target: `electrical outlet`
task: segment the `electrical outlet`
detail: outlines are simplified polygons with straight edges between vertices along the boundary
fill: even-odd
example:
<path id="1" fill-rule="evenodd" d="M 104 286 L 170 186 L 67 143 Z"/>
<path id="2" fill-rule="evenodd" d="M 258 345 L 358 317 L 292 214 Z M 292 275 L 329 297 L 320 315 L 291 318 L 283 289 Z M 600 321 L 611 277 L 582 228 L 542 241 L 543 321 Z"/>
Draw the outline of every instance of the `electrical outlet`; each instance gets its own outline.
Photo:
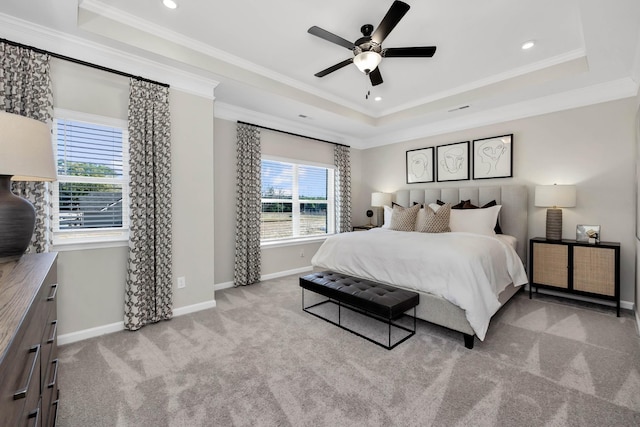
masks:
<path id="1" fill-rule="evenodd" d="M 186 286 L 186 280 L 184 276 L 182 276 L 177 278 L 177 286 L 179 289 L 187 287 Z"/>

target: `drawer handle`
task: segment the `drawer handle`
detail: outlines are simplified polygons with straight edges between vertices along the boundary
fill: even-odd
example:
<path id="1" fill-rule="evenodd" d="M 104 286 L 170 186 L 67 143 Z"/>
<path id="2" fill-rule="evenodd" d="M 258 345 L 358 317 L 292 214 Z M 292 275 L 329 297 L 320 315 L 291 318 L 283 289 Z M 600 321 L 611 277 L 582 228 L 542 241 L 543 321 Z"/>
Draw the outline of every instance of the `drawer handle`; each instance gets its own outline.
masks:
<path id="1" fill-rule="evenodd" d="M 58 359 L 54 359 L 51 364 L 55 364 L 53 379 L 48 385 L 48 388 L 53 388 L 57 380 L 57 373 L 59 364 L 59 360 Z"/>
<path id="2" fill-rule="evenodd" d="M 29 413 L 28 417 L 29 419 L 33 419 L 33 423 L 31 425 L 35 427 L 40 425 L 39 417 L 40 413 L 40 409 L 38 406 L 33 412 Z"/>
<path id="3" fill-rule="evenodd" d="M 52 301 L 55 299 L 57 292 L 58 284 L 52 284 L 51 286 L 52 290 L 51 294 L 47 297 L 47 301 Z"/>
<path id="4" fill-rule="evenodd" d="M 13 399 L 16 400 L 20 399 L 25 398 L 30 385 L 31 380 L 40 354 L 41 346 L 39 343 L 29 350 L 29 353 L 35 353 L 28 377 L 26 385 L 24 388 L 20 389 L 14 394 Z"/>
<path id="5" fill-rule="evenodd" d="M 51 323 L 53 325 L 52 332 L 48 340 L 47 339 L 47 344 L 53 343 L 56 337 L 57 329 L 57 320 L 56 320 Z"/>
<path id="6" fill-rule="evenodd" d="M 57 420 L 59 403 L 59 399 L 57 399 L 51 404 L 54 405 L 55 405 L 55 409 L 54 416 L 53 420 L 54 420 L 52 425 L 54 426 L 58 425 Z"/>

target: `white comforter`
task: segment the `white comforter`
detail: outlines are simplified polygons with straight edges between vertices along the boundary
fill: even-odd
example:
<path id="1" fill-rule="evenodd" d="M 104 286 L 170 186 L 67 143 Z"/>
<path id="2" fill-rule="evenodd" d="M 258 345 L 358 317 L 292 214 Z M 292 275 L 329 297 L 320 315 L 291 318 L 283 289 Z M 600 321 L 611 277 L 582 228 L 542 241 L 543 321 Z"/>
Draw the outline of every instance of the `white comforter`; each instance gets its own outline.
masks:
<path id="1" fill-rule="evenodd" d="M 483 341 L 491 318 L 499 308 L 498 294 L 511 283 L 517 286 L 527 283 L 527 277 L 521 260 L 511 246 L 495 237 L 461 232 L 437 233 L 402 232 L 385 229 L 375 229 L 365 232 L 344 233 L 328 237 L 312 259 L 313 266 L 405 288 L 434 294 L 442 297 L 465 310 L 467 319 L 478 337 Z"/>

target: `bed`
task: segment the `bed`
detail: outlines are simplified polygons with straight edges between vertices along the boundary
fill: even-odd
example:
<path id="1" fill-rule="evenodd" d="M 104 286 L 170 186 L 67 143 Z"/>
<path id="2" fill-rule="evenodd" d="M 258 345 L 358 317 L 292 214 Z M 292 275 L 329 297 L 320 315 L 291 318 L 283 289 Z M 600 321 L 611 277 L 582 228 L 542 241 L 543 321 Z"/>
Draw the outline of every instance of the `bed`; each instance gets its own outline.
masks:
<path id="1" fill-rule="evenodd" d="M 524 185 L 402 190 L 394 192 L 394 202 L 408 208 L 415 204 L 426 205 L 442 202 L 456 204 L 465 199 L 476 206 L 483 206 L 494 200 L 499 206 L 499 224 L 504 236 L 491 236 L 460 232 L 434 234 L 376 229 L 370 231 L 338 234 L 327 239 L 312 259 L 313 266 L 420 292 L 420 301 L 416 314 L 418 318 L 463 333 L 466 347 L 472 348 L 475 336 L 484 341 L 491 317 L 527 282 L 524 264 L 527 247 L 527 190 Z M 492 266 L 496 259 L 505 260 L 505 268 Z M 446 253 L 453 263 L 443 267 Z M 468 255 L 468 261 L 463 261 L 462 253 Z M 480 272 L 479 268 L 485 269 L 487 273 Z"/>

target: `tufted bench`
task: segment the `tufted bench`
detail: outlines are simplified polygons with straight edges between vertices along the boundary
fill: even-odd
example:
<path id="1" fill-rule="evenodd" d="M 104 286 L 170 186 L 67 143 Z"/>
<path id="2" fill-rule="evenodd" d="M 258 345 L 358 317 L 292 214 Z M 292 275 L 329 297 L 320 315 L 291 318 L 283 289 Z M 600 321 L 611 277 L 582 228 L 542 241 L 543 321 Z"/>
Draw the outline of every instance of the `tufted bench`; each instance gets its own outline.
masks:
<path id="1" fill-rule="evenodd" d="M 387 285 L 368 280 L 330 271 L 323 271 L 309 274 L 299 278 L 299 283 L 302 288 L 302 304 L 303 310 L 388 349 L 391 349 L 415 334 L 416 325 L 415 316 L 415 308 L 419 303 L 419 293 L 400 289 Z M 346 327 L 341 324 L 341 311 L 342 306 L 378 320 L 383 321 L 389 326 L 389 336 L 388 345 L 374 340 Z M 333 303 L 338 305 L 338 323 L 309 310 L 325 303 Z M 304 300 L 304 293 L 305 289 L 324 296 L 330 299 L 305 307 Z M 412 330 L 393 322 L 403 316 L 410 308 L 414 309 Z M 391 330 L 392 326 L 411 333 L 391 345 Z"/>

